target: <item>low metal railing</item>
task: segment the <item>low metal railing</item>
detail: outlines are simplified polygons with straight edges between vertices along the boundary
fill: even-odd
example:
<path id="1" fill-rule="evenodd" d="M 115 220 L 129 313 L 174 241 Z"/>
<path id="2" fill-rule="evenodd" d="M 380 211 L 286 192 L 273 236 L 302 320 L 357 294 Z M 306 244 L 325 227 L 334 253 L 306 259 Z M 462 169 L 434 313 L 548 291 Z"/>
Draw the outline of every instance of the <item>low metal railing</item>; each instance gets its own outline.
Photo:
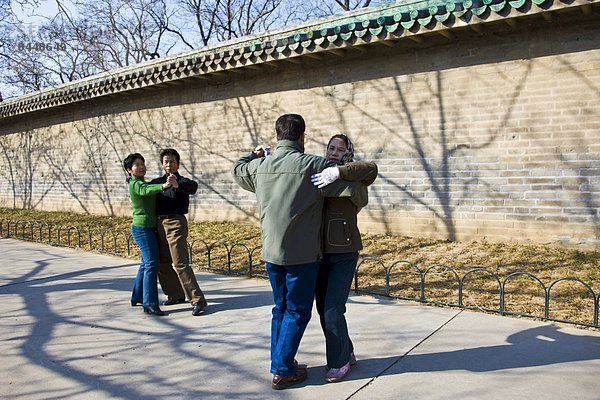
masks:
<path id="1" fill-rule="evenodd" d="M 591 285 L 576 277 L 562 277 L 554 280 L 547 285 L 534 274 L 524 271 L 516 271 L 502 278 L 486 267 L 475 267 L 460 275 L 456 268 L 443 264 L 435 264 L 423 269 L 408 260 L 398 260 L 387 266 L 382 259 L 374 257 L 363 257 L 357 265 L 354 280 L 354 292 L 359 293 L 377 295 L 429 304 L 479 310 L 504 315 L 511 315 L 599 328 L 600 294 L 595 293 Z M 44 222 L 0 220 L 0 237 L 22 240 L 128 257 L 139 256 L 139 251 L 129 231 L 70 226 Z M 191 262 L 194 267 L 214 272 L 234 275 L 266 278 L 265 262 L 260 257 L 260 246 L 252 247 L 243 242 L 229 243 L 222 241 L 209 243 L 204 240 L 191 238 L 188 247 Z M 555 317 L 555 305 L 565 301 L 572 302 L 571 306 L 586 314 L 585 318 L 576 319 Z M 518 304 L 524 305 L 513 300 L 518 296 L 530 296 L 530 301 L 526 308 L 535 308 L 535 301 L 541 302 L 539 312 L 516 310 Z M 569 283 L 580 294 L 577 299 L 562 299 L 558 288 Z M 488 304 L 473 304 L 471 293 L 478 293 Z"/>
<path id="2" fill-rule="evenodd" d="M 392 298 L 415 301 L 431 304 L 479 310 L 507 315 L 512 315 L 573 324 L 599 328 L 599 320 L 600 294 L 596 294 L 591 286 L 579 278 L 571 277 L 563 277 L 553 280 L 549 285 L 545 285 L 540 278 L 529 272 L 523 271 L 518 271 L 511 273 L 502 279 L 494 272 L 484 267 L 477 267 L 469 270 L 461 276 L 454 267 L 443 264 L 435 264 L 423 269 L 411 262 L 406 260 L 397 261 L 387 267 L 382 260 L 374 257 L 366 257 L 361 259 L 357 267 L 354 280 L 354 292 L 383 295 Z M 553 317 L 554 294 L 560 286 L 569 281 L 582 293 L 578 302 L 587 304 L 590 317 L 588 321 L 578 321 Z M 511 284 L 521 278 L 525 278 L 529 292 L 537 291 L 543 303 L 541 313 L 521 312 L 513 310 L 515 302 L 511 301 L 507 293 L 511 293 Z M 428 295 L 428 278 L 440 277 L 444 276 L 443 282 L 446 289 L 452 294 L 444 296 L 452 300 L 440 301 L 435 298 L 439 296 Z M 477 292 L 485 291 L 494 299 L 497 306 L 493 307 L 466 303 L 465 297 L 470 291 Z M 370 268 L 371 275 L 383 276 L 383 284 L 367 286 L 361 284 L 361 277 L 366 276 L 363 271 L 368 263 L 379 267 L 379 274 L 371 272 L 377 268 Z M 476 274 L 484 277 L 478 279 L 480 286 L 472 287 L 467 284 Z M 413 296 L 400 294 L 399 292 L 413 292 Z M 413 285 L 407 285 L 412 279 Z M 396 290 L 394 286 L 403 286 Z M 401 270 L 400 266 L 406 267 Z M 411 280 L 411 271 L 413 276 Z"/>

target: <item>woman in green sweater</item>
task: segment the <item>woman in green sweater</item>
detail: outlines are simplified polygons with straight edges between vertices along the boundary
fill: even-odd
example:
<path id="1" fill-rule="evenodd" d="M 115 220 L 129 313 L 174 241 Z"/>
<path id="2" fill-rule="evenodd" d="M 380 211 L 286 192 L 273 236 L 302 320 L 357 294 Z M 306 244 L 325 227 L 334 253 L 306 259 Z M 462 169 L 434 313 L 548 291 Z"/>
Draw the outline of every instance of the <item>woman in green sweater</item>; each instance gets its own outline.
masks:
<path id="1" fill-rule="evenodd" d="M 166 314 L 160 308 L 158 304 L 157 275 L 159 268 L 159 250 L 156 233 L 157 221 L 155 207 L 155 195 L 165 189 L 173 185 L 173 178 L 169 177 L 165 184 L 150 184 L 143 181 L 146 173 L 145 159 L 140 153 L 134 153 L 128 155 L 122 163 L 128 174 L 129 193 L 133 211 L 132 235 L 141 252 L 142 258 L 134 284 L 130 305 L 134 306 L 141 302 L 143 306 L 143 311 L 148 314 L 161 316 Z"/>

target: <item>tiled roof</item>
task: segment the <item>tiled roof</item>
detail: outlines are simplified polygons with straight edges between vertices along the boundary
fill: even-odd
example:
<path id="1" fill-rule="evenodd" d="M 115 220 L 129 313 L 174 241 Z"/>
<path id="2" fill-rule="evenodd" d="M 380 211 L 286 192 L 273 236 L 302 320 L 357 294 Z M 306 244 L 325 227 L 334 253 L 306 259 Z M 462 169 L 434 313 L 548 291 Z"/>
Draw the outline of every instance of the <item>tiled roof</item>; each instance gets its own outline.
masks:
<path id="1" fill-rule="evenodd" d="M 386 44 L 398 40 L 409 39 L 420 41 L 422 34 L 435 32 L 452 39 L 452 30 L 469 27 L 479 32 L 485 24 L 493 21 L 504 20 L 510 25 L 524 15 L 539 14 L 550 22 L 553 12 L 561 9 L 578 7 L 585 13 L 591 13 L 600 0 L 430 0 L 431 1 L 402 2 L 340 15 L 327 19 L 310 22 L 304 25 L 258 36 L 242 38 L 238 40 L 196 50 L 183 54 L 115 70 L 26 95 L 0 103 L 0 119 L 108 95 L 191 77 L 209 77 L 214 73 L 240 68 L 250 68 L 266 63 L 288 60 L 304 56 L 318 58 L 322 52 L 335 52 L 345 48 L 380 42 Z"/>

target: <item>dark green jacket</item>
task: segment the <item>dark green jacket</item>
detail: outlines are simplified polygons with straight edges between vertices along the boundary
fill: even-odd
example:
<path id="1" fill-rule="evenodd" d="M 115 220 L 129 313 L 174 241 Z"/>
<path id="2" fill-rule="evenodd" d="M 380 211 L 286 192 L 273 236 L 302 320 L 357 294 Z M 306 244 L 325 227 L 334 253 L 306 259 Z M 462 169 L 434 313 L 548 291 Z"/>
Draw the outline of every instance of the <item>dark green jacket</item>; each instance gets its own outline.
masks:
<path id="1" fill-rule="evenodd" d="M 356 252 L 362 249 L 362 244 L 361 235 L 357 225 L 357 214 L 360 209 L 347 198 L 326 198 L 323 211 L 323 253 L 345 253 Z M 367 186 L 373 183 L 377 176 L 378 170 L 377 165 L 371 162 L 353 162 L 344 165 L 338 166 L 340 173 L 340 179 L 352 181 L 360 181 L 363 185 Z"/>
<path id="2" fill-rule="evenodd" d="M 303 146 L 296 141 L 282 140 L 277 143 L 275 151 L 267 157 L 258 158 L 253 153 L 237 161 L 232 170 L 235 181 L 244 189 L 256 193 L 262 233 L 262 258 L 271 263 L 281 265 L 295 265 L 319 261 L 321 253 L 321 225 L 324 197 L 349 197 L 359 207 L 366 205 L 367 197 L 366 187 L 358 182 L 337 181 L 319 191 L 310 180 L 311 175 L 335 164 L 319 156 L 305 154 Z"/>
<path id="3" fill-rule="evenodd" d="M 156 194 L 162 192 L 162 184 L 151 184 L 144 181 L 144 180 L 133 177 L 129 180 L 129 193 L 133 211 L 133 226 L 145 228 L 153 228 L 157 226 L 156 209 Z"/>

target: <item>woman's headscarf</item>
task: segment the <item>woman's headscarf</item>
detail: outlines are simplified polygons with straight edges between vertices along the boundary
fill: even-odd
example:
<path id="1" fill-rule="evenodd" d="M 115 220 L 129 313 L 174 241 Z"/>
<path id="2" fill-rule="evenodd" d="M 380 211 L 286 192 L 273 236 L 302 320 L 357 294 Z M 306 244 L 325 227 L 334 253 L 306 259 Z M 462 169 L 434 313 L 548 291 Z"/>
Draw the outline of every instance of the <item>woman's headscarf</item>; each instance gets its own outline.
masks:
<path id="1" fill-rule="evenodd" d="M 354 149 L 353 144 L 349 137 L 343 133 L 339 133 L 341 134 L 336 134 L 331 137 L 327 145 L 327 149 L 328 148 L 332 140 L 336 138 L 343 140 L 346 146 L 346 153 L 342 157 L 338 165 L 342 165 L 353 161 L 354 155 Z"/>

